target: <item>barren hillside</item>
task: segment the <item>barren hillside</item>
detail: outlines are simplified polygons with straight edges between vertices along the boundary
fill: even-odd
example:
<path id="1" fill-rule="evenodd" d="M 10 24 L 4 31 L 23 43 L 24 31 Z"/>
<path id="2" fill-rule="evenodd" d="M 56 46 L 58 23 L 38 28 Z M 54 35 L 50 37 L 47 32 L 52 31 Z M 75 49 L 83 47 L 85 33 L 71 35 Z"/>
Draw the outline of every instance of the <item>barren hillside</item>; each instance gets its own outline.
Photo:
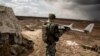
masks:
<path id="1" fill-rule="evenodd" d="M 57 22 L 55 23 L 63 24 L 67 24 L 74 23 L 74 26 L 73 27 L 81 29 L 83 29 L 90 23 L 95 23 L 95 26 L 92 32 L 88 34 L 77 32 L 72 31 L 64 33 L 60 38 L 61 39 L 57 42 L 56 49 L 57 49 L 56 56 L 100 56 L 100 51 L 99 47 L 100 49 L 100 43 L 99 45 L 100 41 L 100 22 L 86 21 L 71 20 L 63 20 L 59 19 L 55 21 Z M 29 33 L 27 31 L 26 35 L 30 37 L 33 35 L 33 42 L 35 42 L 35 49 L 32 54 L 29 55 L 32 56 L 45 56 L 45 44 L 43 43 L 41 33 L 42 35 L 41 28 L 39 31 L 38 29 L 34 31 L 33 31 Z M 32 24 L 35 25 L 33 24 L 41 25 L 40 19 L 41 20 L 46 20 L 44 19 L 33 18 L 29 19 L 31 18 L 28 19 L 20 20 L 21 23 L 23 28 L 26 26 L 24 25 L 28 25 Z M 96 44 L 98 49 L 95 50 L 96 46 Z M 38 34 L 36 35 L 34 37 L 35 32 L 36 33 Z M 38 31 L 38 33 L 36 32 Z M 33 32 L 34 32 L 33 34 L 32 32 Z"/>

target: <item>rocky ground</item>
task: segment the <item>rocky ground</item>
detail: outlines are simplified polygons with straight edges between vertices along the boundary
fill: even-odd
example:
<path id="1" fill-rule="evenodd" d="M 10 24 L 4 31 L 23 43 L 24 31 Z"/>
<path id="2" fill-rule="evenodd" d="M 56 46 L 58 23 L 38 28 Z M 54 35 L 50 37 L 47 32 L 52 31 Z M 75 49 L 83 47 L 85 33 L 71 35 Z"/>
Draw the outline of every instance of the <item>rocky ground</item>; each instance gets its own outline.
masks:
<path id="1" fill-rule="evenodd" d="M 65 33 L 60 39 L 57 43 L 57 47 L 56 45 L 57 49 L 57 54 L 56 52 L 57 56 L 100 56 L 100 53 L 99 53 L 95 51 L 90 48 L 91 49 L 87 48 L 86 49 L 82 46 L 91 47 L 95 45 L 98 45 L 98 44 L 100 40 L 97 40 L 93 37 L 91 37 L 87 35 L 83 36 L 84 34 L 83 35 L 79 35 L 74 33 Z M 99 51 L 100 51 L 100 50 L 99 49 Z M 99 45 L 99 46 L 100 46 L 100 45 Z"/>
<path id="2" fill-rule="evenodd" d="M 42 40 L 42 31 L 39 29 L 35 31 L 24 31 L 22 32 L 23 36 L 27 38 L 28 39 L 32 40 L 34 42 L 34 46 L 32 47 L 34 47 L 34 51 L 31 51 L 33 52 L 28 55 L 29 56 L 45 56 L 45 45 L 43 41 Z"/>
<path id="3" fill-rule="evenodd" d="M 100 56 L 100 53 L 91 49 L 92 47 L 92 46 L 96 45 L 100 46 L 99 43 L 100 39 L 97 39 L 93 37 L 86 34 L 73 32 L 68 32 L 67 34 L 67 32 L 61 36 L 59 41 L 57 42 L 56 49 L 57 49 L 56 56 Z M 34 51 L 27 56 L 45 56 L 45 50 L 46 50 L 45 46 L 46 46 L 42 40 L 42 33 L 41 29 L 37 29 L 39 30 L 31 31 L 23 31 L 22 34 L 27 38 L 33 40 L 34 44 L 35 42 L 34 47 Z M 87 48 L 83 48 L 83 46 L 90 47 L 89 49 Z"/>
<path id="4" fill-rule="evenodd" d="M 30 50 L 31 49 L 32 49 L 34 48 L 30 45 L 33 45 L 33 42 L 22 37 L 21 34 L 20 35 L 22 29 L 20 23 L 18 23 L 18 20 L 15 16 L 12 8 L 1 5 L 0 6 L 0 56 L 19 56 L 24 53 Z"/>
<path id="5" fill-rule="evenodd" d="M 69 32 L 65 32 L 59 39 L 59 40 L 56 45 L 57 53 L 56 51 L 56 56 L 100 56 L 100 25 L 99 23 L 95 23 L 95 26 L 92 33 L 87 34 L 78 32 L 71 31 Z M 41 29 L 30 30 L 30 28 L 27 29 L 27 30 L 23 30 L 22 34 L 26 36 L 26 38 L 32 39 L 35 44 L 34 46 L 34 50 L 32 53 L 31 52 L 29 56 L 45 56 L 45 52 L 46 48 L 45 49 L 46 44 L 42 41 L 42 33 Z M 60 23 L 69 24 L 72 22 L 76 23 L 75 24 L 74 27 L 81 29 L 85 27 L 86 27 L 86 25 L 90 22 L 85 23 L 87 22 L 81 21 L 83 22 L 79 21 L 63 21 L 59 20 L 56 22 Z M 32 19 L 29 19 L 31 20 L 21 20 L 20 22 L 22 23 L 22 27 L 25 29 L 25 25 L 34 25 L 34 22 L 36 25 L 36 22 L 39 26 L 40 25 L 42 24 L 38 21 L 40 20 L 34 19 L 36 20 Z M 31 27 L 35 28 L 34 26 Z"/>

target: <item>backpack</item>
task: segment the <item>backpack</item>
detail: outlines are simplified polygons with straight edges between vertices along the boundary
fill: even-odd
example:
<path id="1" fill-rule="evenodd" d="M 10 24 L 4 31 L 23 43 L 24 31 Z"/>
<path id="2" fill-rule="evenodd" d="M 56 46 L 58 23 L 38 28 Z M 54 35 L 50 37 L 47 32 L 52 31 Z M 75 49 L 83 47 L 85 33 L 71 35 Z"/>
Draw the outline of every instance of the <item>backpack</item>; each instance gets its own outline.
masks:
<path id="1" fill-rule="evenodd" d="M 45 37 L 44 35 L 43 40 L 47 43 L 51 43 L 55 42 L 59 40 L 59 35 L 60 33 L 59 32 L 58 25 L 53 23 L 48 24 L 44 29 L 45 29 L 44 32 Z"/>

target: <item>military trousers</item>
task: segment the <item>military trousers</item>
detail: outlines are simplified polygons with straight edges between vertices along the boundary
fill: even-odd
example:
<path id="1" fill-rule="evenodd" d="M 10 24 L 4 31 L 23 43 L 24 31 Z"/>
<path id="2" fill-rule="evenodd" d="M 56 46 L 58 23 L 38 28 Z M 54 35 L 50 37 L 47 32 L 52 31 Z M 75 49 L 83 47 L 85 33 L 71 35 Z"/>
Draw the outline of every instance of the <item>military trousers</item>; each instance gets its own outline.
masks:
<path id="1" fill-rule="evenodd" d="M 56 43 L 48 44 L 47 42 L 46 51 L 46 56 L 55 56 L 56 50 Z"/>

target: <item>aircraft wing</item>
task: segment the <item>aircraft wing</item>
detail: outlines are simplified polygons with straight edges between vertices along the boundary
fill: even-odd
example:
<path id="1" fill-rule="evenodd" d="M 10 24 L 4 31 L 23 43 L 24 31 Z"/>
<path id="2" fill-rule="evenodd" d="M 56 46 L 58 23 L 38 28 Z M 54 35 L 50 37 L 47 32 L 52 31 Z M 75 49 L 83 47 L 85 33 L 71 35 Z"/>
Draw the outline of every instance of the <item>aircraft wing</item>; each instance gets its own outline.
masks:
<path id="1" fill-rule="evenodd" d="M 76 31 L 88 33 L 92 32 L 92 31 L 94 27 L 94 23 L 90 23 L 86 28 L 82 29 L 71 28 L 71 30 Z"/>
<path id="2" fill-rule="evenodd" d="M 92 32 L 92 31 L 94 27 L 94 23 L 91 23 L 83 29 L 79 29 L 71 27 L 73 26 L 73 23 L 69 25 L 66 25 L 57 23 L 55 23 L 59 25 L 59 29 L 65 29 L 66 26 L 66 30 L 70 30 L 75 31 L 88 33 Z M 43 22 L 45 21 L 40 21 Z"/>
<path id="3" fill-rule="evenodd" d="M 84 30 L 79 29 L 71 28 L 72 31 L 84 32 Z"/>

